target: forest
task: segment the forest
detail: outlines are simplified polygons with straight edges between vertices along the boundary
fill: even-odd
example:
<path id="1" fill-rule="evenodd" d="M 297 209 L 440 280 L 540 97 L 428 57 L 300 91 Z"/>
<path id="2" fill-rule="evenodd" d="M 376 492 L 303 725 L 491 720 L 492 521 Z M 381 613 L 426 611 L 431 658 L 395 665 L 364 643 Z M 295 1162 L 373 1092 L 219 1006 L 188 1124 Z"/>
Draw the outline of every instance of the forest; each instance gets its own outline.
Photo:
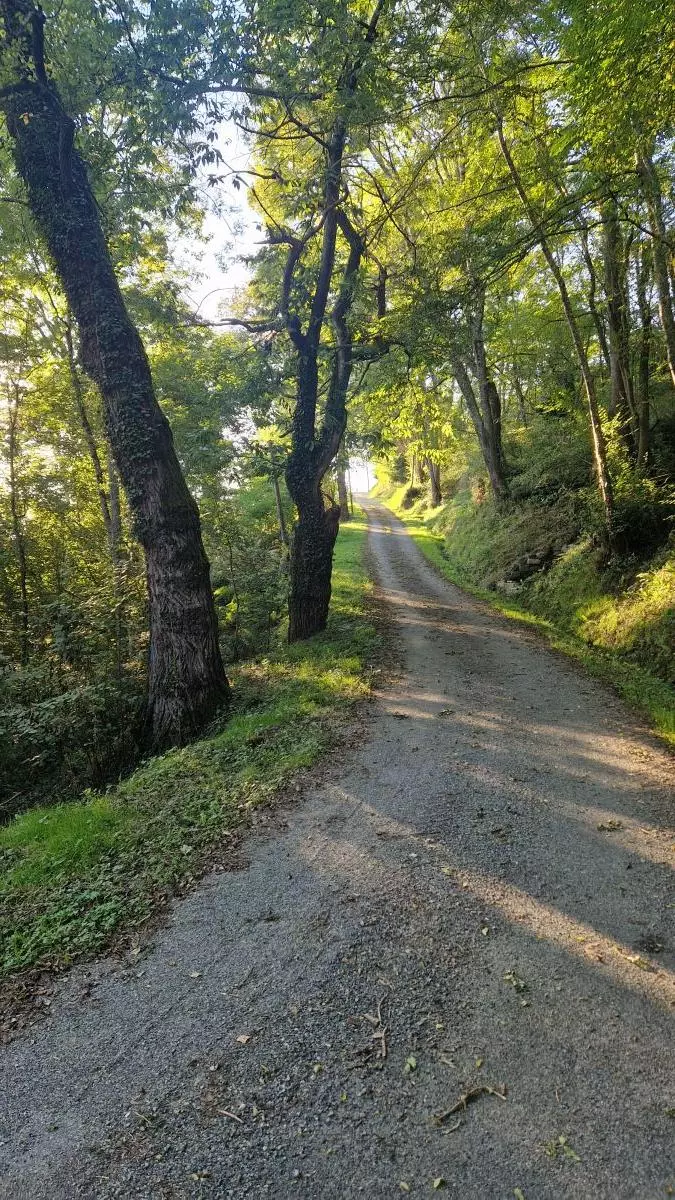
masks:
<path id="1" fill-rule="evenodd" d="M 374 463 L 378 493 L 405 518 L 422 548 L 455 580 L 588 649 L 664 734 L 673 731 L 675 436 L 675 36 L 670 5 L 636 0 L 549 3 L 303 2 L 141 4 L 126 0 L 34 6 L 31 0 L 3 0 L 0 68 L 2 313 L 0 390 L 0 809 L 3 819 L 54 805 L 71 816 L 119 785 L 133 808 L 133 769 L 171 771 L 173 747 L 207 747 L 274 703 L 281 675 L 349 667 L 357 695 L 377 636 L 365 621 L 367 586 L 359 561 L 364 532 L 349 492 L 350 462 Z M 245 195 L 257 231 L 253 249 L 232 243 L 230 256 L 245 255 L 246 281 L 207 318 L 193 301 L 210 220 L 225 220 L 233 194 Z M 342 522 L 350 570 L 331 600 L 335 545 Z M 248 150 L 245 170 L 229 166 L 227 144 L 235 129 Z M 11 870 L 18 851 L 9 825 L 5 851 Z M 227 765 L 215 793 L 228 801 Z"/>

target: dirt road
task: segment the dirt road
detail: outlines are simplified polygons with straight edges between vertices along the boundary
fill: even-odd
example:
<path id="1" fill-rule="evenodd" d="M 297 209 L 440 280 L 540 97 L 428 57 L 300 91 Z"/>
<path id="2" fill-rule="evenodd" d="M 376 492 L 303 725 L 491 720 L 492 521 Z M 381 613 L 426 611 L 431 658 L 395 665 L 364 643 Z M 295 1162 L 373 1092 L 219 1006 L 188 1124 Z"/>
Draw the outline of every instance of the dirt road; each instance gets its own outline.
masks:
<path id="1" fill-rule="evenodd" d="M 1 1052 L 0 1195 L 17 1200 L 128 1197 L 287 1197 L 307 1200 L 442 1194 L 464 1200 L 653 1200 L 675 1192 L 675 966 L 672 761 L 610 694 L 523 630 L 502 620 L 437 577 L 387 510 L 369 503 L 372 560 L 406 663 L 401 677 L 378 696 L 367 736 L 310 796 L 277 818 L 272 834 L 250 836 L 245 869 L 208 878 L 195 894 L 178 904 L 151 951 L 134 965 L 102 963 L 72 971 L 53 1007 L 53 1016 Z"/>

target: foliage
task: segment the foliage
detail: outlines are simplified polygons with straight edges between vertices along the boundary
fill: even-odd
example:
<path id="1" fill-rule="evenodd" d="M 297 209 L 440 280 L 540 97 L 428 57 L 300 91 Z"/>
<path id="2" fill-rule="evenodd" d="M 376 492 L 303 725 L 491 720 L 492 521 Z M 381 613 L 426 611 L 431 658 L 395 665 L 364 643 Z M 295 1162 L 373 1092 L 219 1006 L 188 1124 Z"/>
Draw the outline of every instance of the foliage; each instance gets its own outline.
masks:
<path id="1" fill-rule="evenodd" d="M 377 646 L 377 636 L 367 617 L 370 589 L 362 566 L 365 526 L 355 521 L 342 531 L 337 544 L 333 607 L 328 631 L 311 642 L 285 648 L 235 669 L 236 707 L 229 721 L 203 740 L 148 761 L 130 777 L 101 795 L 86 794 L 50 808 L 36 808 L 15 818 L 0 833 L 0 972 L 6 974 L 38 965 L 62 966 L 103 948 L 117 930 L 138 928 L 171 895 L 194 880 L 257 806 L 269 799 L 297 770 L 310 766 L 340 735 L 351 706 L 367 695 L 367 665 Z"/>

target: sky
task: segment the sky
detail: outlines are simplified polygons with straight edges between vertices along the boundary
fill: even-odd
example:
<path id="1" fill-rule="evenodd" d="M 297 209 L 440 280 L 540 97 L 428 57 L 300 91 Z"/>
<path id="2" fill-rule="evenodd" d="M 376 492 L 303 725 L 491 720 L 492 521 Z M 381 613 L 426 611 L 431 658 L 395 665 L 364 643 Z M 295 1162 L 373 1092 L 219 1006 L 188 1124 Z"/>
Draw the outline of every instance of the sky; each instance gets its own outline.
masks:
<path id="1" fill-rule="evenodd" d="M 217 186 L 209 187 L 205 177 L 201 186 L 206 212 L 204 233 L 208 240 L 205 246 L 196 248 L 193 241 L 181 243 L 178 251 L 185 266 L 198 270 L 201 278 L 191 283 L 186 292 L 194 311 L 207 320 L 214 320 L 229 314 L 233 297 L 246 286 L 250 273 L 243 259 L 255 253 L 263 238 L 258 216 L 249 205 L 244 175 L 244 185 L 237 189 L 233 182 L 236 171 L 245 171 L 249 164 L 249 149 L 244 136 L 230 120 L 221 126 L 217 145 L 225 161 L 218 166 L 210 169 L 226 177 Z M 194 262 L 198 253 L 200 262 Z"/>

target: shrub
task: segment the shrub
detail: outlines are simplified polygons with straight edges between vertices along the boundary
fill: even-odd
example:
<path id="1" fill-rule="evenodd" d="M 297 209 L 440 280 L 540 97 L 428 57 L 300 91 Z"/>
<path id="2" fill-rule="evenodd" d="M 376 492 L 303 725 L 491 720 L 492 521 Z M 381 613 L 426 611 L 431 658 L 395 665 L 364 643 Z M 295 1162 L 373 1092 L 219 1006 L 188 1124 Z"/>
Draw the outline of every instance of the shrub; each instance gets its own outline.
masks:
<path id="1" fill-rule="evenodd" d="M 37 803 L 56 803 L 64 793 L 88 786 L 100 787 L 117 778 L 132 765 L 139 752 L 142 712 L 142 695 L 133 681 L 126 679 L 121 683 L 107 681 L 72 689 L 42 700 L 6 707 L 0 712 L 0 819 L 6 819 L 14 813 Z"/>

